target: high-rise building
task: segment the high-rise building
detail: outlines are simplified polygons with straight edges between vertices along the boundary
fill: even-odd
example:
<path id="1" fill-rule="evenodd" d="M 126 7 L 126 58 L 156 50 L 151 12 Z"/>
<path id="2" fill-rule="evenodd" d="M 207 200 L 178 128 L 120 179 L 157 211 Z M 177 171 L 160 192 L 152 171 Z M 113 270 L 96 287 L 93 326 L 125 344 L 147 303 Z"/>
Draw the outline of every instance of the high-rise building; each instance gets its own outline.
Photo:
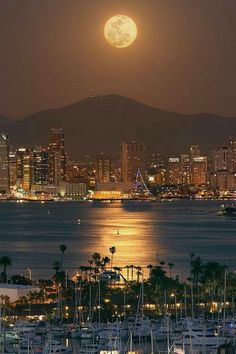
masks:
<path id="1" fill-rule="evenodd" d="M 101 154 L 101 155 L 97 157 L 96 164 L 96 178 L 98 183 L 106 183 L 110 182 L 111 176 L 111 161 L 110 157 L 103 154 Z"/>
<path id="2" fill-rule="evenodd" d="M 130 182 L 134 182 L 136 179 L 137 174 L 138 170 L 141 172 L 142 176 L 144 176 L 145 170 L 145 148 L 144 144 L 140 143 L 133 142 L 129 143 L 125 142 L 122 142 L 121 147 L 121 171 L 122 179 L 125 183 Z"/>
<path id="3" fill-rule="evenodd" d="M 181 157 L 181 166 L 182 184 L 185 185 L 189 185 L 191 182 L 191 163 L 189 154 L 182 154 Z"/>
<path id="4" fill-rule="evenodd" d="M 47 151 L 41 147 L 37 147 L 33 149 L 32 156 L 32 183 L 35 185 L 47 185 L 48 183 L 49 162 L 48 151 Z"/>
<path id="5" fill-rule="evenodd" d="M 231 165 L 232 161 L 231 158 L 232 154 L 230 149 L 226 146 L 223 146 L 218 148 L 214 156 L 215 158 L 213 162 L 213 165 L 214 171 L 221 171 L 225 170 L 230 171 L 231 169 Z"/>
<path id="6" fill-rule="evenodd" d="M 203 156 L 193 157 L 191 168 L 192 169 L 191 174 L 191 183 L 197 185 L 201 185 L 206 184 L 207 180 L 207 157 Z"/>
<path id="7" fill-rule="evenodd" d="M 219 171 L 211 172 L 210 175 L 210 184 L 211 188 L 216 189 L 217 189 L 220 191 L 226 192 L 230 191 L 234 191 L 236 187 L 236 178 L 235 173 L 229 172 L 230 171 L 225 171 L 221 170 L 223 171 Z"/>
<path id="8" fill-rule="evenodd" d="M 64 144 L 64 134 L 62 129 L 56 129 L 52 128 L 50 134 L 48 151 L 49 153 L 49 182 L 50 184 L 59 185 L 61 181 L 62 182 L 66 182 L 66 156 Z"/>
<path id="9" fill-rule="evenodd" d="M 79 164 L 73 161 L 67 161 L 67 170 L 66 174 L 67 182 L 70 183 L 79 183 L 81 182 L 81 178 Z"/>
<path id="10" fill-rule="evenodd" d="M 232 172 L 236 172 L 236 137 L 234 136 L 235 137 L 230 137 L 229 140 L 229 147 L 231 151 L 231 166 L 230 168 Z"/>
<path id="11" fill-rule="evenodd" d="M 7 135 L 2 133 L 0 133 L 0 193 L 4 193 L 8 192 L 10 188 L 9 169 L 9 140 Z"/>
<path id="12" fill-rule="evenodd" d="M 31 187 L 32 179 L 32 153 L 30 149 L 26 148 L 18 148 L 16 152 L 16 165 L 17 183 L 17 187 L 22 187 L 25 191 L 29 191 Z"/>
<path id="13" fill-rule="evenodd" d="M 171 157 L 168 159 L 166 175 L 166 180 L 167 184 L 171 184 L 175 185 L 182 184 L 181 164 L 179 157 Z"/>
<path id="14" fill-rule="evenodd" d="M 17 182 L 17 171 L 16 156 L 16 152 L 10 152 L 9 155 L 9 170 L 10 182 L 10 186 L 12 187 L 16 186 Z"/>

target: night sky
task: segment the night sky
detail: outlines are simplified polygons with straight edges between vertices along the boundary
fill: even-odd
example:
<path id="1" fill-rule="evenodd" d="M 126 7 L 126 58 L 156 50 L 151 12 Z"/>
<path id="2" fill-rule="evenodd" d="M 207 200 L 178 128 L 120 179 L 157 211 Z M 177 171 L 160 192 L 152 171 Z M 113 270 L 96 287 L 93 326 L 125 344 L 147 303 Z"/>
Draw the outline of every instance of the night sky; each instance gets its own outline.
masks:
<path id="1" fill-rule="evenodd" d="M 71 0 L 0 0 L 0 113 L 10 117 L 22 117 L 32 112 L 70 104 L 91 95 L 113 93 L 125 95 L 160 108 L 183 113 L 210 112 L 219 114 L 236 116 L 236 0 Z M 112 16 L 119 13 L 129 15 L 138 25 L 138 37 L 133 45 L 124 49 L 113 48 L 104 39 L 103 28 L 106 21 Z"/>

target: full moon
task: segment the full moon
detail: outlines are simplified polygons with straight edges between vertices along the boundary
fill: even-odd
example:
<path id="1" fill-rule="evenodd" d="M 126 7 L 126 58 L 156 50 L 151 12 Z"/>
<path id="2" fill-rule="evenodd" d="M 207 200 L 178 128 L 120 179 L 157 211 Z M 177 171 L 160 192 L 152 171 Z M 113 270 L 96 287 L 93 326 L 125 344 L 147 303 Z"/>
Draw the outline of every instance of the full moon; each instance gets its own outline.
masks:
<path id="1" fill-rule="evenodd" d="M 137 36 L 137 27 L 135 22 L 129 17 L 125 15 L 116 15 L 112 17 L 106 22 L 104 29 L 104 34 L 105 38 L 109 44 L 117 48 L 124 48 L 130 46 L 135 40 Z"/>

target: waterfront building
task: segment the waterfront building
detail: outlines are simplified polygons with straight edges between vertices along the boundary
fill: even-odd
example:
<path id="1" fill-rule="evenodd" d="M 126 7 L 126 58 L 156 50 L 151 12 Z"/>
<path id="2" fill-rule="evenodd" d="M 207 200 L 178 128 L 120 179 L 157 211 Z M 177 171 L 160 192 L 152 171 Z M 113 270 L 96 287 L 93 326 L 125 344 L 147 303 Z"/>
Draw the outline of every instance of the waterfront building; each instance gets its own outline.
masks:
<path id="1" fill-rule="evenodd" d="M 17 183 L 17 187 L 23 188 L 26 192 L 30 191 L 32 180 L 32 153 L 30 149 L 22 147 L 23 148 L 18 148 L 16 151 L 16 165 Z"/>
<path id="2" fill-rule="evenodd" d="M 232 137 L 230 137 L 229 140 L 229 147 L 231 151 L 231 168 L 232 172 L 236 172 L 236 136 Z"/>
<path id="3" fill-rule="evenodd" d="M 32 156 L 32 183 L 37 185 L 44 185 L 48 184 L 49 178 L 48 179 L 49 165 L 49 160 L 48 151 L 44 149 L 41 147 L 37 147 L 33 149 Z"/>
<path id="4" fill-rule="evenodd" d="M 180 158 L 178 157 L 171 157 L 168 159 L 166 175 L 166 180 L 167 184 L 170 184 L 177 185 L 182 183 L 181 167 Z"/>
<path id="5" fill-rule="evenodd" d="M 11 303 L 13 303 L 20 300 L 23 297 L 25 297 L 29 295 L 29 293 L 36 292 L 40 292 L 41 289 L 38 287 L 33 286 L 29 285 L 4 284 L 0 284 L 0 297 L 2 298 L 7 297 Z"/>
<path id="6" fill-rule="evenodd" d="M 212 152 L 211 157 L 211 163 L 210 184 L 211 188 L 220 190 L 221 191 L 227 191 L 234 190 L 236 186 L 235 182 L 235 174 L 233 171 L 234 167 L 233 157 L 233 152 L 230 147 L 225 146 L 223 146 Z M 233 149 L 233 139 L 231 139 L 231 146 Z"/>
<path id="7" fill-rule="evenodd" d="M 188 154 L 181 154 L 181 166 L 182 184 L 185 185 L 189 185 L 191 182 L 191 166 L 190 155 Z"/>
<path id="8" fill-rule="evenodd" d="M 230 171 L 232 166 L 232 153 L 229 147 L 225 146 L 224 146 L 217 148 L 217 151 L 213 152 L 212 157 L 213 155 L 213 161 L 212 170 L 215 171 Z"/>
<path id="9" fill-rule="evenodd" d="M 145 170 L 145 147 L 143 143 L 139 143 L 133 142 L 129 143 L 125 142 L 121 142 L 121 171 L 122 179 L 125 183 L 130 182 L 134 182 L 136 179 L 137 174 L 138 170 L 141 172 L 142 176 L 144 176 Z"/>
<path id="10" fill-rule="evenodd" d="M 63 181 L 57 189 L 58 192 L 62 197 L 65 196 L 74 198 L 79 197 L 85 196 L 87 192 L 86 184 L 84 183 L 65 183 Z"/>
<path id="11" fill-rule="evenodd" d="M 10 187 L 9 168 L 9 140 L 7 135 L 3 133 L 0 133 L 0 193 L 5 193 L 9 191 Z"/>
<path id="12" fill-rule="evenodd" d="M 10 183 L 10 187 L 15 187 L 17 183 L 17 171 L 16 156 L 16 152 L 10 152 L 9 155 L 9 173 Z"/>
<path id="13" fill-rule="evenodd" d="M 103 183 L 97 183 L 97 187 L 96 190 L 99 191 L 105 191 L 109 192 L 110 191 L 114 191 L 124 193 L 131 190 L 133 187 L 133 183 L 131 182 L 107 182 Z"/>
<path id="14" fill-rule="evenodd" d="M 31 191 L 34 193 L 37 192 L 43 192 L 47 193 L 51 195 L 59 195 L 63 197 L 68 197 L 75 198 L 75 199 L 79 197 L 85 196 L 87 192 L 86 184 L 84 183 L 69 183 L 61 182 L 59 186 L 55 185 L 32 185 Z"/>
<path id="15" fill-rule="evenodd" d="M 62 129 L 58 129 L 52 128 L 50 132 L 48 151 L 49 155 L 49 183 L 51 184 L 58 185 L 62 182 L 66 182 L 66 156 L 64 142 L 64 134 Z"/>
<path id="16" fill-rule="evenodd" d="M 233 191 L 236 187 L 236 178 L 235 173 L 233 173 L 229 171 L 215 171 L 210 173 L 210 185 L 212 189 L 216 189 L 223 192 Z"/>
<path id="17" fill-rule="evenodd" d="M 109 156 L 102 154 L 96 158 L 96 178 L 98 183 L 105 183 L 110 182 L 111 178 L 111 159 Z"/>
<path id="18" fill-rule="evenodd" d="M 66 179 L 68 183 L 80 183 L 81 179 L 81 175 L 80 171 L 79 164 L 73 161 L 69 161 L 68 160 L 67 165 Z"/>
<path id="19" fill-rule="evenodd" d="M 197 156 L 199 157 L 195 157 L 192 159 L 191 168 L 191 180 L 192 184 L 197 185 L 207 184 L 207 157 L 203 156 Z"/>
<path id="20" fill-rule="evenodd" d="M 96 185 L 96 176 L 92 174 L 88 175 L 87 174 L 86 180 L 86 184 L 88 189 L 95 189 Z"/>

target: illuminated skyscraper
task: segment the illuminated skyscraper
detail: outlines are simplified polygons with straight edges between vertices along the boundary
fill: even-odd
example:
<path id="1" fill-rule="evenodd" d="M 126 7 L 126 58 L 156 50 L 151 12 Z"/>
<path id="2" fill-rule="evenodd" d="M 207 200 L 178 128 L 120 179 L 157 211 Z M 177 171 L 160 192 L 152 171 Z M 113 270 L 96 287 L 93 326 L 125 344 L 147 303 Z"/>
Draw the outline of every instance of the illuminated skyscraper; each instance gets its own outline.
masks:
<path id="1" fill-rule="evenodd" d="M 103 154 L 102 154 L 97 158 L 96 163 L 96 174 L 97 182 L 100 183 L 106 183 L 110 182 L 111 174 L 111 161 L 110 157 Z"/>
<path id="2" fill-rule="evenodd" d="M 32 183 L 36 185 L 47 185 L 48 183 L 49 162 L 48 153 L 46 150 L 41 147 L 37 147 L 33 149 L 32 158 Z"/>
<path id="3" fill-rule="evenodd" d="M 192 168 L 191 177 L 191 183 L 197 185 L 201 185 L 206 184 L 207 180 L 207 157 L 203 156 L 205 157 L 198 156 L 193 158 L 192 163 L 191 170 Z"/>
<path id="4" fill-rule="evenodd" d="M 236 172 L 236 137 L 231 137 L 229 140 L 229 147 L 231 151 L 231 168 L 230 168 L 232 172 Z"/>
<path id="5" fill-rule="evenodd" d="M 61 181 L 62 182 L 66 182 L 66 155 L 64 145 L 64 134 L 62 130 L 63 129 L 56 129 L 52 128 L 50 133 L 49 146 L 48 150 L 49 152 L 49 182 L 50 184 L 59 185 Z"/>
<path id="6" fill-rule="evenodd" d="M 181 170 L 182 180 L 182 184 L 187 185 L 189 185 L 191 182 L 191 167 L 190 156 L 187 154 L 182 154 L 181 157 Z"/>
<path id="7" fill-rule="evenodd" d="M 121 163 L 122 175 L 122 179 L 125 183 L 130 182 L 134 182 L 138 171 L 139 169 L 141 173 L 144 177 L 145 169 L 145 146 L 141 143 L 132 142 L 130 143 L 122 142 L 121 147 Z"/>
<path id="8" fill-rule="evenodd" d="M 10 181 L 10 185 L 11 187 L 16 186 L 17 182 L 17 172 L 16 157 L 16 153 L 14 152 L 10 152 L 9 155 L 9 171 Z"/>
<path id="9" fill-rule="evenodd" d="M 179 157 L 171 157 L 168 159 L 167 168 L 167 176 L 166 180 L 167 184 L 171 184 L 175 185 L 182 184 L 181 164 Z"/>
<path id="10" fill-rule="evenodd" d="M 29 191 L 31 187 L 32 179 L 32 153 L 30 149 L 24 148 L 18 148 L 16 152 L 16 165 L 17 183 L 17 187 L 23 188 L 25 191 Z"/>
<path id="11" fill-rule="evenodd" d="M 9 156 L 8 158 L 9 152 L 9 143 L 8 136 L 2 133 L 0 133 L 0 193 L 4 193 L 8 192 L 10 188 L 9 169 Z"/>
<path id="12" fill-rule="evenodd" d="M 214 171 L 221 171 L 225 170 L 229 171 L 231 169 L 231 165 L 232 161 L 231 160 L 232 154 L 230 149 L 229 148 L 229 147 L 224 146 L 219 148 L 218 148 L 215 154 L 214 169 Z"/>
<path id="13" fill-rule="evenodd" d="M 81 183 L 81 180 L 83 183 L 83 177 L 81 177 L 80 171 L 79 164 L 73 161 L 67 161 L 67 174 L 66 172 L 67 182 L 70 183 Z"/>

